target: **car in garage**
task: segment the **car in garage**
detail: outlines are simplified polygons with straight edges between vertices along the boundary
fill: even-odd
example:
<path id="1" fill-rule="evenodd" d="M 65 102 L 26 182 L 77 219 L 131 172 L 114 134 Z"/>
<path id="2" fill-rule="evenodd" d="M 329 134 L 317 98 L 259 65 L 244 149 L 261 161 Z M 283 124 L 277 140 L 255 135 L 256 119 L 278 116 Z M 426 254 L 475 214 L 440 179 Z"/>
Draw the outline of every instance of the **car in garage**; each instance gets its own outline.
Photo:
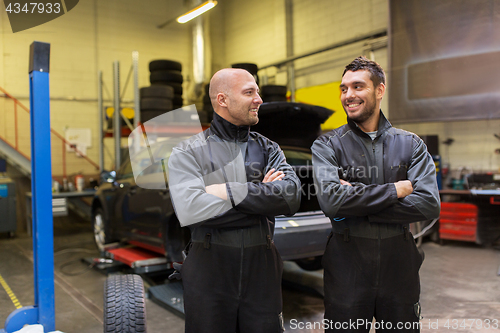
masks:
<path id="1" fill-rule="evenodd" d="M 168 262 L 182 262 L 182 251 L 190 239 L 189 228 L 181 228 L 173 208 L 166 178 L 164 188 L 149 188 L 143 185 L 147 177 L 163 179 L 165 164 L 161 160 L 154 162 L 150 156 L 168 156 L 179 139 L 163 138 L 159 137 L 151 148 L 133 156 L 132 161 L 144 161 L 146 165 L 141 173 L 143 184 L 137 184 L 138 177 L 134 177 L 133 164 L 130 157 L 126 155 L 121 166 L 114 174 L 109 173 L 96 192 L 92 205 L 92 218 L 95 241 L 98 248 L 103 252 L 107 244 L 118 242 L 131 244 L 166 256 Z M 316 198 L 312 175 L 311 153 L 310 148 L 315 138 L 321 134 L 320 125 L 334 112 L 326 108 L 300 103 L 278 102 L 262 103 L 259 112 L 260 122 L 251 129 L 257 131 L 280 144 L 289 164 L 293 167 L 301 181 L 302 201 L 298 212 L 292 217 L 276 216 L 274 241 L 283 259 L 296 261 L 302 268 L 311 270 L 321 268 L 320 261 L 326 245 L 327 237 L 331 230 L 330 220 L 322 213 Z"/>

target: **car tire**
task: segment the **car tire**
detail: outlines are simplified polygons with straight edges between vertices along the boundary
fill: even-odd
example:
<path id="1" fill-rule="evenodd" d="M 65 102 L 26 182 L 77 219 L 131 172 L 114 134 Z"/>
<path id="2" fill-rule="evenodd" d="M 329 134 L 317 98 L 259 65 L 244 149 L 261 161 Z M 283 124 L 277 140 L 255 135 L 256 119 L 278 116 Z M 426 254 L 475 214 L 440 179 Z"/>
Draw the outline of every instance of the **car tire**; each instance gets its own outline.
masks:
<path id="1" fill-rule="evenodd" d="M 163 81 L 160 81 L 156 82 L 151 82 L 152 86 L 160 85 L 169 86 L 173 88 L 174 90 L 174 94 L 181 95 L 182 95 L 183 91 L 183 89 L 182 84 L 178 83 L 179 82 Z"/>
<path id="2" fill-rule="evenodd" d="M 143 110 L 155 110 L 168 111 L 172 110 L 173 104 L 171 99 L 161 98 L 144 98 L 140 100 L 140 109 Z"/>
<path id="3" fill-rule="evenodd" d="M 163 71 L 155 71 L 151 72 L 150 77 L 150 83 L 167 81 L 183 84 L 183 76 L 179 72 L 173 71 L 167 71 L 169 70 Z"/>
<path id="4" fill-rule="evenodd" d="M 104 295 L 104 333 L 111 333 L 128 332 L 131 333 L 143 333 L 147 332 L 146 325 L 146 318 L 145 299 L 143 281 L 139 275 L 128 274 L 126 275 L 114 275 L 107 278 L 105 282 Z"/>
<path id="5" fill-rule="evenodd" d="M 105 217 L 102 208 L 98 208 L 94 211 L 93 218 L 93 224 L 94 240 L 97 247 L 99 251 L 104 252 L 105 245 L 111 242 L 111 238 L 109 232 L 109 226 L 107 225 Z"/>
<path id="6" fill-rule="evenodd" d="M 317 257 L 312 257 L 308 258 L 300 259 L 295 260 L 298 266 L 304 270 L 309 271 L 315 271 L 323 268 L 322 263 L 322 256 L 315 256 Z"/>
<path id="7" fill-rule="evenodd" d="M 168 86 L 154 85 L 155 86 L 144 87 L 140 89 L 140 98 L 165 98 L 170 99 L 174 98 L 174 91 L 172 87 Z"/>
<path id="8" fill-rule="evenodd" d="M 184 101 L 182 95 L 177 94 L 176 93 L 172 99 L 172 103 L 175 105 L 173 106 L 177 105 L 181 105 L 181 107 L 184 103 Z"/>
<path id="9" fill-rule="evenodd" d="M 180 62 L 169 60 L 154 60 L 149 63 L 149 68 L 150 72 L 156 71 L 159 70 L 167 70 L 178 71 L 182 71 L 182 65 Z"/>

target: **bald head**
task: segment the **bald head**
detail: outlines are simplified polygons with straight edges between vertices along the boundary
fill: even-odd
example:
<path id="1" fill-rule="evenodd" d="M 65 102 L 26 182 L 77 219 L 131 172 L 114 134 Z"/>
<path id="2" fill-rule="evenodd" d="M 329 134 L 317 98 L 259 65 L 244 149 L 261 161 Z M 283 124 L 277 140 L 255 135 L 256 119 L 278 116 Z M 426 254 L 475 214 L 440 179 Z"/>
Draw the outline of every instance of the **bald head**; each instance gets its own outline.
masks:
<path id="1" fill-rule="evenodd" d="M 210 98 L 215 110 L 215 105 L 218 93 L 222 93 L 228 95 L 230 94 L 231 87 L 233 87 L 237 81 L 243 77 L 253 77 L 249 72 L 243 69 L 233 68 L 226 68 L 220 70 L 214 74 L 210 82 L 209 93 Z"/>
<path id="2" fill-rule="evenodd" d="M 262 100 L 258 94 L 259 90 L 254 77 L 247 71 L 243 69 L 230 68 L 226 68 L 215 73 L 210 81 L 209 94 L 214 111 L 220 116 L 230 122 L 236 125 L 252 125 L 258 123 L 258 117 L 257 112 Z"/>

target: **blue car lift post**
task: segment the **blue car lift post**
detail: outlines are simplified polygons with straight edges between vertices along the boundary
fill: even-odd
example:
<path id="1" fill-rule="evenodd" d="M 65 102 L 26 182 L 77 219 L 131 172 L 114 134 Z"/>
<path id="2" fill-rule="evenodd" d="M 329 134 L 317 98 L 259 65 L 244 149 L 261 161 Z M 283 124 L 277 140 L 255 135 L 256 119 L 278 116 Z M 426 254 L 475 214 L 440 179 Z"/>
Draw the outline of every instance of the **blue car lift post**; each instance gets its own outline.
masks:
<path id="1" fill-rule="evenodd" d="M 52 194 L 50 118 L 49 73 L 50 43 L 34 42 L 30 45 L 30 61 L 29 65 L 30 91 L 31 154 L 31 167 L 32 173 L 31 177 L 32 195 L 32 222 L 34 277 L 34 305 L 23 307 L 12 312 L 7 318 L 4 329 L 0 329 L 0 333 L 11 333 L 21 329 L 25 325 L 42 324 L 45 332 L 55 331 L 54 273 Z"/>

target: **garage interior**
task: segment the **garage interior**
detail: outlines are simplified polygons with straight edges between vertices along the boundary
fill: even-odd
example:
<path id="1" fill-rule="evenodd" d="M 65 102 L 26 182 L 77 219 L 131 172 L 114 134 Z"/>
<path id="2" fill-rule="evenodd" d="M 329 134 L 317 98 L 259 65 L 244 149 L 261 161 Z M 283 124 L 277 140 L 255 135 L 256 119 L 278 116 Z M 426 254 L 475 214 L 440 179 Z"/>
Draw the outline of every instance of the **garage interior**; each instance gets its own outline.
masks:
<path id="1" fill-rule="evenodd" d="M 107 275 L 130 273 L 131 269 L 108 264 L 95 245 L 91 206 L 96 187 L 126 158 L 128 135 L 137 125 L 138 117 L 154 117 L 163 112 L 151 113 L 140 96 L 140 89 L 178 76 L 168 109 L 195 104 L 202 123 L 209 123 L 211 110 L 204 98 L 208 81 L 216 70 L 238 64 L 256 64 L 259 86 L 285 86 L 288 95 L 276 97 L 276 101 L 310 104 L 332 109 L 334 114 L 320 126 L 326 132 L 347 123 L 339 98 L 338 87 L 344 66 L 357 56 L 364 55 L 376 61 L 387 71 L 389 93 L 382 101 L 382 111 L 396 127 L 416 133 L 423 138 L 436 162 L 443 206 L 440 220 L 416 241 L 426 257 L 420 271 L 421 284 L 422 332 L 445 332 L 456 323 L 462 332 L 479 332 L 485 329 L 470 321 L 500 320 L 500 253 L 500 147 L 500 81 L 492 73 L 500 35 L 500 3 L 496 0 L 481 0 L 457 4 L 452 0 L 357 0 L 349 2 L 334 0 L 220 0 L 214 8 L 186 24 L 176 23 L 175 18 L 201 3 L 194 0 L 102 1 L 79 1 L 63 15 L 43 24 L 15 32 L 3 4 L 0 18 L 0 252 L 0 328 L 15 308 L 34 304 L 29 113 L 30 95 L 28 72 L 29 48 L 33 41 L 50 43 L 50 114 L 53 191 L 55 311 L 56 329 L 66 333 L 100 332 L 103 327 L 103 289 Z M 323 320 L 322 270 L 305 270 L 292 261 L 285 261 L 283 300 L 286 330 L 298 332 L 324 332 L 317 324 Z M 146 298 L 147 327 L 150 332 L 184 332 L 184 318 L 176 309 Z M 151 61 L 165 59 L 182 65 L 176 74 L 166 79 L 152 73 Z M 141 272 L 146 290 L 166 280 L 165 272 Z M 417 235 L 426 225 L 421 224 L 412 230 Z M 169 302 L 179 304 L 183 300 L 172 297 Z M 112 114 L 121 108 L 122 119 Z"/>

